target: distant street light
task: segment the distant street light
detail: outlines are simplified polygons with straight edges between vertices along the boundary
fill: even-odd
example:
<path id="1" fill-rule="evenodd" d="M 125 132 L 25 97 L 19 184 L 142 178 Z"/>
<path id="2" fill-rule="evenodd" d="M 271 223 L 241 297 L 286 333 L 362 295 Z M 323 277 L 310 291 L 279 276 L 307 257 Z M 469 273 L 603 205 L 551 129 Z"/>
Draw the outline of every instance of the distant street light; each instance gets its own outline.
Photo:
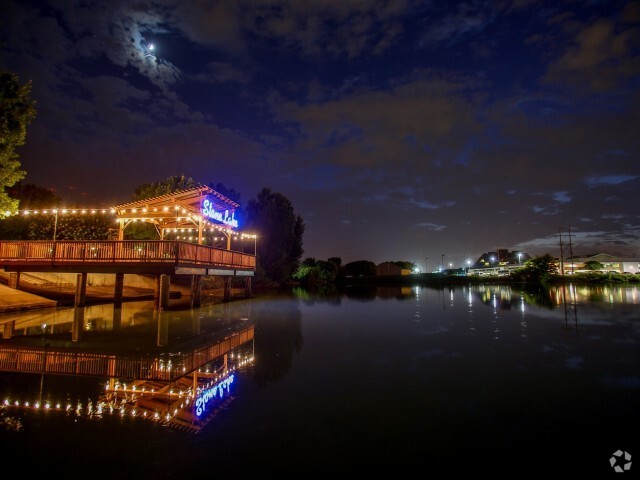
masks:
<path id="1" fill-rule="evenodd" d="M 470 260 L 466 260 L 467 268 L 467 274 L 468 274 L 470 267 L 471 260 L 470 262 Z"/>
<path id="2" fill-rule="evenodd" d="M 518 256 L 519 265 L 521 265 L 521 259 L 522 253 L 518 252 L 520 253 L 517 254 Z"/>

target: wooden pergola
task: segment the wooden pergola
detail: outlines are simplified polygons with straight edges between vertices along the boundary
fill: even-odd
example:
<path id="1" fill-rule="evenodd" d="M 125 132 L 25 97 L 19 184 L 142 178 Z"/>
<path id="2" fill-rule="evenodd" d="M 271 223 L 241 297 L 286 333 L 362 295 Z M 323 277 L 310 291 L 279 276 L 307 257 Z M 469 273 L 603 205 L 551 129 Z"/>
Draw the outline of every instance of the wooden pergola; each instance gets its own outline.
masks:
<path id="1" fill-rule="evenodd" d="M 155 197 L 119 205 L 114 207 L 118 224 L 118 240 L 124 240 L 124 232 L 127 227 L 137 222 L 152 223 L 156 228 L 162 241 L 171 231 L 177 234 L 186 231 L 198 233 L 192 237 L 197 238 L 197 244 L 204 244 L 204 235 L 207 231 L 221 234 L 226 240 L 226 248 L 230 250 L 231 242 L 231 236 L 236 233 L 238 223 L 235 217 L 235 211 L 240 205 L 206 185 L 191 189 L 179 191 Z"/>

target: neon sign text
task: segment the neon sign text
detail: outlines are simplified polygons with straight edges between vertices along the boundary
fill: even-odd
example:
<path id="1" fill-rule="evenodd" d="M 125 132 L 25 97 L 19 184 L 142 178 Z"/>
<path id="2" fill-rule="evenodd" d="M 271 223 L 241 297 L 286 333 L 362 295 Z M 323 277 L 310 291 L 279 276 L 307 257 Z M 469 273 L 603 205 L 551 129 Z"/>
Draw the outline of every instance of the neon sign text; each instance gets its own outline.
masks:
<path id="1" fill-rule="evenodd" d="M 234 375 L 232 374 L 227 377 L 213 386 L 207 389 L 203 390 L 199 397 L 196 399 L 195 404 L 196 415 L 199 417 L 203 414 L 209 401 L 217 396 L 222 397 L 226 388 L 227 392 L 228 392 L 230 384 L 234 382 Z"/>
<path id="2" fill-rule="evenodd" d="M 208 198 L 204 200 L 202 206 L 202 215 L 235 228 L 239 227 L 238 226 L 238 222 L 235 218 L 235 212 L 232 212 L 229 216 L 229 211 L 225 210 L 224 214 L 220 211 L 216 211 L 213 206 L 213 203 Z"/>

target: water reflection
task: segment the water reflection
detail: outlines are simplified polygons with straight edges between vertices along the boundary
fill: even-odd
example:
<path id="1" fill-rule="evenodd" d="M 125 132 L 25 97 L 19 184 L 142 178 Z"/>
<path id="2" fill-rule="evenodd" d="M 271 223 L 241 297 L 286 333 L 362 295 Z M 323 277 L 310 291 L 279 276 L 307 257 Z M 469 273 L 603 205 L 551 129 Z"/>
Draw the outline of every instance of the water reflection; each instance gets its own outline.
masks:
<path id="1" fill-rule="evenodd" d="M 75 308 L 71 307 L 61 307 L 52 309 L 30 310 L 22 312 L 0 314 L 1 321 L 15 321 L 13 335 L 38 335 L 72 333 L 74 319 L 79 317 L 83 318 L 82 330 L 88 332 L 95 332 L 108 331 L 123 327 L 123 328 L 134 327 L 153 322 L 153 302 L 129 302 L 123 304 L 121 308 L 114 308 L 113 304 L 95 305 Z"/>
<path id="2" fill-rule="evenodd" d="M 513 308 L 522 308 L 522 303 L 551 309 L 566 303 L 573 304 L 583 302 L 589 302 L 623 304 L 640 304 L 640 290 L 638 286 L 577 286 L 572 284 L 552 286 L 545 286 L 541 284 L 524 284 L 520 285 L 494 284 L 481 284 L 464 286 L 399 286 L 395 287 L 389 286 L 360 285 L 347 287 L 343 293 L 349 299 L 368 301 L 378 299 L 411 300 L 420 290 L 438 292 L 438 296 L 449 306 L 453 304 L 456 292 L 461 290 L 465 293 L 467 300 L 470 305 L 476 300 L 485 305 L 505 310 Z M 301 287 L 295 287 L 292 292 L 296 297 L 312 302 L 323 301 L 325 296 L 319 296 Z"/>
<path id="3" fill-rule="evenodd" d="M 219 357 L 200 372 L 199 392 L 215 421 L 191 436 L 191 425 L 198 422 L 180 413 L 187 401 L 186 389 L 193 385 L 193 376 L 155 385 L 153 379 L 113 376 L 116 380 L 44 374 L 44 393 L 38 397 L 40 374 L 0 374 L 0 398 L 20 405 L 0 409 L 5 456 L 22 464 L 38 451 L 38 465 L 51 465 L 68 454 L 68 445 L 74 444 L 74 475 L 94 477 L 97 464 L 103 479 L 126 472 L 137 478 L 172 478 L 211 475 L 212 465 L 217 474 L 253 474 L 257 471 L 298 473 L 319 461 L 333 472 L 348 464 L 380 464 L 389 473 L 400 464 L 417 469 L 426 461 L 435 468 L 448 468 L 462 457 L 480 470 L 494 471 L 497 457 L 546 472 L 564 470 L 571 473 L 607 468 L 613 447 L 634 451 L 638 424 L 638 349 L 640 327 L 632 290 L 612 292 L 611 299 L 626 299 L 627 303 L 595 302 L 578 288 L 564 292 L 553 289 L 529 291 L 521 286 L 485 285 L 434 289 L 413 286 L 408 297 L 401 290 L 361 301 L 355 292 L 343 295 L 338 304 L 334 295 L 299 291 L 294 295 L 266 297 L 168 314 L 170 356 L 158 357 L 175 369 L 182 353 L 211 345 L 213 326 L 232 327 L 250 322 L 256 327 L 252 346 L 256 361 L 236 370 L 232 381 L 224 382 L 224 359 Z M 59 365 L 40 353 L 35 365 Z M 16 420 L 25 422 L 22 431 L 15 433 Z M 577 322 L 572 318 L 571 301 L 575 301 Z M 61 408 L 55 416 L 50 414 L 58 403 Z"/>
<path id="4" fill-rule="evenodd" d="M 258 385 L 265 386 L 270 383 L 274 383 L 286 376 L 291 368 L 294 354 L 300 353 L 304 344 L 302 332 L 302 315 L 297 303 L 286 302 L 278 303 L 268 303 L 268 308 L 264 310 L 258 309 L 253 311 L 256 328 L 255 332 L 256 344 L 256 358 L 259 359 L 254 368 L 254 378 Z"/>
<path id="5" fill-rule="evenodd" d="M 63 413 L 68 416 L 98 419 L 107 414 L 147 419 L 172 427 L 196 433 L 233 399 L 230 389 L 237 373 L 254 363 L 254 330 L 252 326 L 187 352 L 180 352 L 151 357 L 126 357 L 115 353 L 111 354 L 66 351 L 53 348 L 41 349 L 0 347 L 0 369 L 8 373 L 2 375 L 3 385 L 11 387 L 4 394 L 0 411 L 0 417 L 7 428 L 20 430 L 22 423 L 18 414 L 32 412 Z M 74 375 L 74 387 L 78 379 L 92 377 L 95 381 L 88 393 L 69 391 L 63 395 L 57 388 L 45 389 L 45 385 L 60 383 L 60 375 Z M 32 374 L 39 370 L 39 391 L 35 395 L 33 382 L 30 388 L 19 387 L 22 382 L 14 382 L 19 375 L 35 378 Z M 104 384 L 104 390 L 95 387 Z M 77 394 L 75 402 L 69 399 Z M 11 391 L 17 385 L 17 391 Z M 65 383 L 67 389 L 71 386 Z"/>
<path id="6" fill-rule="evenodd" d="M 32 408 L 93 417 L 109 413 L 125 416 L 139 416 L 183 429 L 198 430 L 205 424 L 194 416 L 198 395 L 215 396 L 211 391 L 216 391 L 221 398 L 228 389 L 215 387 L 237 369 L 250 365 L 254 381 L 261 386 L 276 382 L 286 376 L 291 368 L 294 355 L 300 353 L 304 344 L 301 326 L 301 313 L 297 303 L 272 301 L 256 307 L 248 300 L 218 304 L 209 304 L 197 309 L 161 311 L 153 308 L 152 302 L 133 302 L 123 305 L 120 325 L 116 328 L 108 319 L 115 310 L 109 305 L 85 307 L 84 335 L 76 342 L 71 342 L 72 323 L 77 320 L 77 309 L 68 308 L 6 316 L 16 324 L 13 338 L 0 343 L 0 370 L 40 374 L 40 390 L 37 396 L 21 400 L 7 399 L 4 406 L 18 409 Z M 79 373 L 107 378 L 105 391 L 96 399 L 73 404 L 56 401 L 43 394 L 44 379 L 55 372 L 66 374 Z M 239 347 L 225 344 L 250 330 L 250 341 Z M 212 358 L 214 359 L 194 370 L 194 364 Z M 216 411 L 226 406 L 233 396 L 229 397 L 225 402 L 215 407 Z M 59 350 L 73 344 L 73 351 Z M 83 372 L 73 365 L 88 366 Z M 141 353 L 144 357 L 132 357 L 132 352 Z"/>

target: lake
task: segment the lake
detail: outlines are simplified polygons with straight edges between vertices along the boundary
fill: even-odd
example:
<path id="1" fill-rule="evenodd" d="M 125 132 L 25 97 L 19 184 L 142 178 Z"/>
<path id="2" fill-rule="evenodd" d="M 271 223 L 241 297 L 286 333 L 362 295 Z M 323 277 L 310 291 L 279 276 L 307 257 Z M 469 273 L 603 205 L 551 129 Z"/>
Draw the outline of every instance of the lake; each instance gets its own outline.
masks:
<path id="1" fill-rule="evenodd" d="M 250 350 L 254 361 L 238 368 L 214 417 L 195 434 L 150 419 L 104 411 L 101 415 L 85 415 L 88 404 L 96 405 L 105 388 L 105 378 L 14 373 L 0 373 L 0 400 L 7 399 L 10 405 L 1 408 L 0 436 L 5 466 L 14 465 L 24 475 L 58 474 L 66 478 L 182 478 L 240 474 L 310 474 L 342 473 L 419 474 L 494 473 L 518 476 L 535 474 L 609 474 L 629 463 L 624 456 L 640 459 L 640 349 L 640 289 L 636 286 L 572 286 L 551 288 L 496 285 L 441 287 L 364 287 L 317 293 L 295 288 L 289 293 L 167 311 L 171 335 L 185 336 L 197 317 L 201 333 L 237 318 L 256 327 Z M 61 308 L 46 312 L 22 314 L 26 327 L 16 332 L 42 336 L 63 330 L 73 310 Z M 153 310 L 149 302 L 135 302 L 123 305 L 123 326 L 149 324 L 153 343 Z M 96 306 L 87 323 L 97 331 L 110 329 L 110 306 Z M 70 410 L 50 411 L 32 408 L 37 399 L 72 405 Z M 633 473 L 640 465 L 632 465 L 625 473 Z"/>

